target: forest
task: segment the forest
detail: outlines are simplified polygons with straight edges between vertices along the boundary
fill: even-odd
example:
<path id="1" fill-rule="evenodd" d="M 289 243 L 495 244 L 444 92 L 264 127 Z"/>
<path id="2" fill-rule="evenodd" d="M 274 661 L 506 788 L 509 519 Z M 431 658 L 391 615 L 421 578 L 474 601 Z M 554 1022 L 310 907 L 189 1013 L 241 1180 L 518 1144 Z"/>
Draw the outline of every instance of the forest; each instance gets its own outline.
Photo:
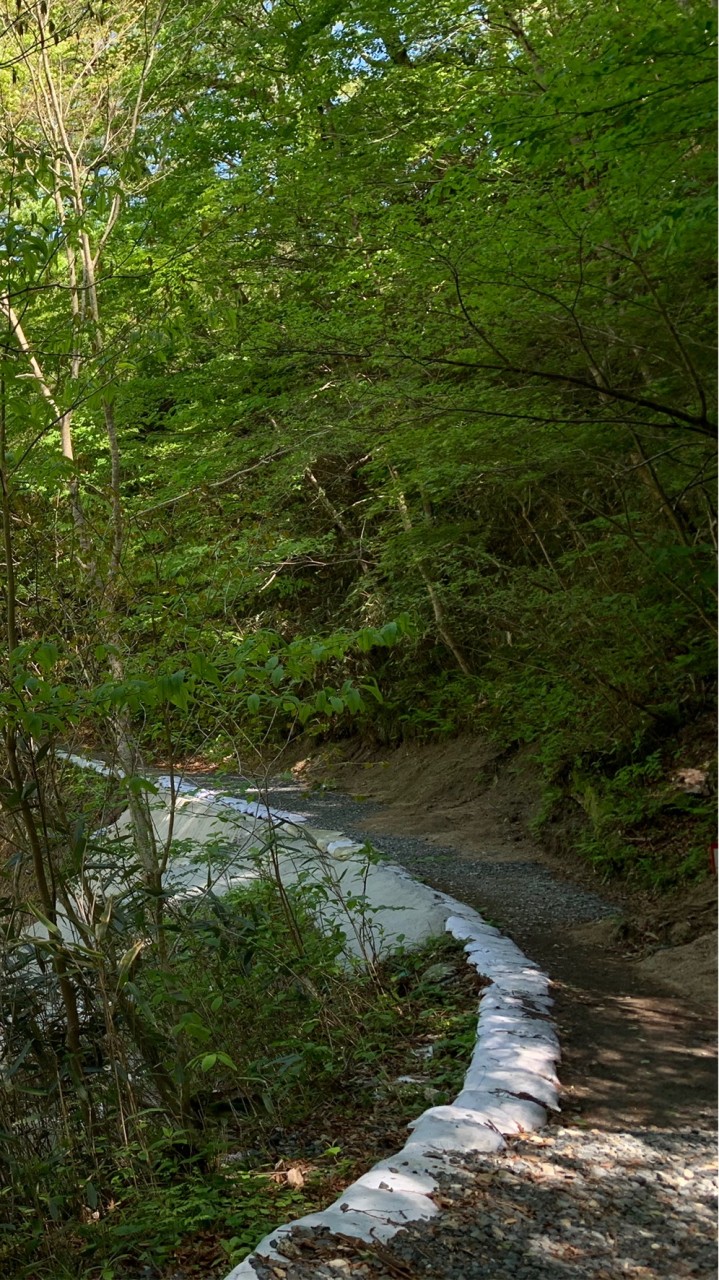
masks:
<path id="1" fill-rule="evenodd" d="M 715 750 L 715 12 L 700 0 L 547 1 L 397 0 L 2 0 L 0 44 L 0 324 L 0 608 L 0 988 L 4 1010 L 0 1078 L 0 1270 L 35 1280 L 107 1280 L 172 1275 L 189 1229 L 208 1241 L 203 1276 L 221 1277 L 292 1204 L 313 1204 L 310 1179 L 288 1188 L 249 1168 L 212 1164 L 229 1124 L 216 1098 L 240 1095 L 251 1147 L 276 1126 L 279 1102 L 307 1125 L 342 1073 L 401 1052 L 388 1014 L 401 989 L 411 1023 L 425 1019 L 422 971 L 449 957 L 425 954 L 347 977 L 305 898 L 268 885 L 191 922 L 170 907 L 148 809 L 153 767 L 175 776 L 192 760 L 239 775 L 270 769 L 292 743 L 431 743 L 464 734 L 491 740 L 506 757 L 529 750 L 542 789 L 534 836 L 570 814 L 573 858 L 598 875 L 668 894 L 705 876 L 715 817 L 711 785 L 677 786 L 677 777 L 707 776 Z M 105 849 L 96 833 L 129 806 L 131 834 L 121 856 L 135 879 L 122 913 L 108 897 L 65 938 L 57 922 Z M 438 1087 L 449 1089 L 467 1039 L 467 991 L 440 988 L 434 1009 L 448 1046 Z M 320 1199 L 351 1161 L 329 1135 L 317 1172 Z M 119 763 L 123 777 L 105 778 L 74 768 L 66 753 L 85 751 Z M 276 1019 L 287 1029 L 279 1083 L 262 1084 L 278 1054 Z M 276 980 L 278 953 L 290 954 L 287 982 Z M 352 1029 L 360 1008 L 367 1032 L 358 1049 Z"/>

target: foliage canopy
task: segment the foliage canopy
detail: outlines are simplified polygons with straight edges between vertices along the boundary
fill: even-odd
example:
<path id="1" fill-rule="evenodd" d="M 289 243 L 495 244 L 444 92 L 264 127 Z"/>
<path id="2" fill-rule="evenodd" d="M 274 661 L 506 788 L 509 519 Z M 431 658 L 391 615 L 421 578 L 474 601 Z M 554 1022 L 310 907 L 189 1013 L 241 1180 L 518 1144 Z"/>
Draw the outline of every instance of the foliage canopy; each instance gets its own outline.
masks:
<path id="1" fill-rule="evenodd" d="M 708 709 L 713 692 L 716 529 L 714 355 L 714 10 L 702 0 L 622 0 L 621 4 L 436 0 L 214 0 L 4 0 L 0 7 L 0 448 L 3 634 L 0 676 L 2 834 L 11 849 L 9 921 L 21 905 L 54 930 L 63 889 L 85 859 L 88 805 L 57 796 L 55 749 L 79 737 L 111 749 L 125 767 L 148 929 L 163 972 L 162 860 L 154 846 L 141 775 L 143 758 L 266 756 L 297 732 L 345 735 L 356 730 L 384 742 L 473 731 L 534 752 L 546 791 L 541 823 L 568 806 L 582 819 L 577 846 L 603 870 L 635 873 L 654 886 L 695 874 L 704 866 L 711 798 L 674 785 L 677 766 L 706 766 Z M 65 1023 L 64 1079 L 82 1089 L 84 1031 L 77 976 L 56 947 L 51 966 Z M 161 1093 L 164 1057 L 147 1046 L 167 1031 L 156 1025 L 144 1042 Z"/>

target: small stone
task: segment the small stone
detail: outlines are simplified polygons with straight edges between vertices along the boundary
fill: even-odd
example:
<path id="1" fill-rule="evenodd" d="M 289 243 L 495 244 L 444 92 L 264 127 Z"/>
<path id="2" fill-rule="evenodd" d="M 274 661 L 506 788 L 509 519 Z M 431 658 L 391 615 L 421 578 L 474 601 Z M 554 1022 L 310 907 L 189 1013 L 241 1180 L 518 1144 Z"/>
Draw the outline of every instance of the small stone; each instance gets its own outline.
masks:
<path id="1" fill-rule="evenodd" d="M 456 976 L 456 969 L 454 965 L 444 962 L 438 962 L 428 967 L 422 974 L 422 983 L 438 984 L 445 983 Z"/>

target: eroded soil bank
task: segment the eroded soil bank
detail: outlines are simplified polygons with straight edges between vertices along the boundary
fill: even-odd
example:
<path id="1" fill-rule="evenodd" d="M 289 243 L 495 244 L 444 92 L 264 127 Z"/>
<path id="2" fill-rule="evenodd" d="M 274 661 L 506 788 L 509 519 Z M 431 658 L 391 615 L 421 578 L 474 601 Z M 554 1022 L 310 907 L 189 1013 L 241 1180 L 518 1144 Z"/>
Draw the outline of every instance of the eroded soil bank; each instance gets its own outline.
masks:
<path id="1" fill-rule="evenodd" d="M 714 1123 L 716 1092 L 716 884 L 711 878 L 687 891 L 662 896 L 602 883 L 584 865 L 540 846 L 527 831 L 539 797 L 530 769 L 493 767 L 491 757 L 476 743 L 461 740 L 445 745 L 373 753 L 355 746 L 298 753 L 283 762 L 282 803 L 307 810 L 325 826 L 369 836 L 379 849 L 431 884 L 471 904 L 510 935 L 530 957 L 542 965 L 555 982 L 556 1015 L 562 1037 L 563 1122 L 623 1131 L 635 1125 L 680 1125 L 704 1129 Z"/>

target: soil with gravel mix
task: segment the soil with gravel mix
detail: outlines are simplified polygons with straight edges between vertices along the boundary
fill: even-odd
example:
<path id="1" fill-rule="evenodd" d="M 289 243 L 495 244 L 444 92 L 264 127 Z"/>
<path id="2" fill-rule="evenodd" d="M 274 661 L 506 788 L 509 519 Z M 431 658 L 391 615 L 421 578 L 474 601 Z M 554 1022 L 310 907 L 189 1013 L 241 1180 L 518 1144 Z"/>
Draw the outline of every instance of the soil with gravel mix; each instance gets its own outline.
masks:
<path id="1" fill-rule="evenodd" d="M 443 1179 L 434 1199 L 444 1212 L 430 1220 L 408 1226 L 386 1243 L 363 1243 L 349 1237 L 299 1228 L 278 1243 L 281 1257 L 256 1266 L 261 1280 L 336 1280 L 343 1276 L 381 1280 L 439 1278 L 450 1280 L 553 1280 L 580 1276 L 592 1280 L 683 1280 L 690 1277 L 707 1280 L 716 1274 L 714 1167 L 714 1144 L 708 1136 L 685 1130 L 646 1129 L 617 1135 L 559 1127 L 514 1143 L 506 1154 L 462 1161 Z"/>
<path id="2" fill-rule="evenodd" d="M 617 901 L 543 863 L 525 846 L 510 852 L 498 837 L 498 847 L 455 848 L 452 830 L 446 843 L 384 829 L 384 806 L 335 791 L 309 788 L 300 780 L 281 781 L 270 787 L 269 802 L 305 814 L 318 827 L 341 830 L 357 839 L 369 839 L 382 854 L 410 870 L 418 878 L 472 906 L 514 940 L 553 980 L 554 1011 L 562 1044 L 563 1115 L 568 1121 L 617 1129 L 640 1125 L 714 1127 L 716 1111 L 716 1022 L 713 1009 L 677 995 L 632 960 L 600 945 L 589 931 L 608 925 L 619 912 Z M 589 940 L 581 940 L 583 930 L 591 934 Z"/>
<path id="3" fill-rule="evenodd" d="M 269 803 L 305 814 L 314 825 L 371 841 L 382 854 L 412 871 L 417 877 L 473 906 L 515 940 L 551 976 L 562 1049 L 562 1113 L 542 1133 L 511 1142 L 505 1154 L 461 1159 L 435 1196 L 443 1214 L 427 1222 L 413 1224 L 385 1243 L 368 1244 L 322 1231 L 297 1230 L 281 1244 L 283 1258 L 259 1264 L 261 1280 L 307 1280 L 311 1277 L 365 1276 L 372 1280 L 433 1276 L 442 1280 L 556 1280 L 582 1276 L 595 1280 L 669 1280 L 717 1276 L 714 1222 L 716 1081 L 715 1022 L 706 1009 L 679 998 L 629 960 L 598 945 L 590 935 L 618 914 L 618 903 L 586 883 L 572 880 L 500 831 L 493 844 L 490 825 L 478 846 L 450 825 L 446 841 L 397 831 L 403 824 L 374 802 L 284 779 L 270 785 Z"/>

